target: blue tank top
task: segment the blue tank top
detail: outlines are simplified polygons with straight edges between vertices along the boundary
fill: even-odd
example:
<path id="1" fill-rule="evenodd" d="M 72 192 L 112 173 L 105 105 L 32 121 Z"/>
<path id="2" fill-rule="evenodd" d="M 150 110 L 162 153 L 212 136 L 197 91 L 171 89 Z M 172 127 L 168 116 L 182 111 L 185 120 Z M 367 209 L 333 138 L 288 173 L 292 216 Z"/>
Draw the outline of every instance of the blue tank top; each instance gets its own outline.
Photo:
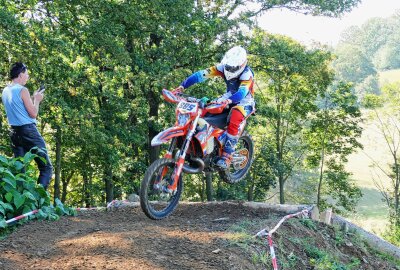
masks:
<path id="1" fill-rule="evenodd" d="M 24 87 L 18 84 L 17 84 L 10 86 L 10 85 L 4 88 L 2 94 L 2 101 L 4 105 L 7 117 L 8 123 L 12 126 L 21 126 L 27 124 L 36 123 L 36 119 L 30 117 L 25 107 L 22 99 L 20 95 L 21 91 Z"/>

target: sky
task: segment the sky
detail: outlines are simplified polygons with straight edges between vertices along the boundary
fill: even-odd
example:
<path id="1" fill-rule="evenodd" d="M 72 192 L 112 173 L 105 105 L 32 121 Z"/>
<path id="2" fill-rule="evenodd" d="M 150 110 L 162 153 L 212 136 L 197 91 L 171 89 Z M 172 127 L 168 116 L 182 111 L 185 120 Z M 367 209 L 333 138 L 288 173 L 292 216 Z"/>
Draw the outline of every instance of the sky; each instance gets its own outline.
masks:
<path id="1" fill-rule="evenodd" d="M 309 15 L 303 15 L 291 11 L 278 9 L 270 11 L 264 14 L 259 19 L 259 23 L 261 27 L 269 32 L 281 34 L 289 36 L 305 44 L 310 44 L 315 41 L 332 46 L 336 46 L 339 41 L 342 32 L 349 27 L 355 25 L 360 26 L 369 19 L 375 17 L 381 17 L 385 18 L 395 14 L 396 11 L 400 11 L 400 0 L 363 0 L 350 12 L 345 14 L 340 18 L 317 17 Z"/>

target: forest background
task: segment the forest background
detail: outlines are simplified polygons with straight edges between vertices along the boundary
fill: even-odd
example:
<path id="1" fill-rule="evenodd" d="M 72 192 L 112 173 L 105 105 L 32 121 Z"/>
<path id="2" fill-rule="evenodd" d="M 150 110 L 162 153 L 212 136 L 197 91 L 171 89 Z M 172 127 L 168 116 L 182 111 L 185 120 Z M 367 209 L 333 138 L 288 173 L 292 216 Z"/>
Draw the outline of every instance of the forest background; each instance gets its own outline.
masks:
<path id="1" fill-rule="evenodd" d="M 237 199 L 255 201 L 275 201 L 281 203 L 315 203 L 322 209 L 329 207 L 342 214 L 361 213 L 361 220 L 375 214 L 379 222 L 386 221 L 387 227 L 378 233 L 393 243 L 400 244 L 399 182 L 398 152 L 399 136 L 398 113 L 400 84 L 394 79 L 386 80 L 400 68 L 400 14 L 386 19 L 371 19 L 363 25 L 346 30 L 340 43 L 334 48 L 317 43 L 306 46 L 286 36 L 268 33 L 257 25 L 257 17 L 272 8 L 286 8 L 311 15 L 338 16 L 354 8 L 360 0 L 339 2 L 282 0 L 278 1 L 164 1 L 158 0 L 144 1 L 10 1 L 0 0 L 0 85 L 2 89 L 8 82 L 8 69 L 13 62 L 22 61 L 28 65 L 31 79 L 26 86 L 33 92 L 44 82 L 46 86 L 45 99 L 41 106 L 38 126 L 48 145 L 54 168 L 54 177 L 50 189 L 53 198 L 72 206 L 97 206 L 138 192 L 141 180 L 148 165 L 162 154 L 164 148 L 152 148 L 149 143 L 156 134 L 174 123 L 174 107 L 165 103 L 160 96 L 161 88 L 174 88 L 192 72 L 217 64 L 227 49 L 238 44 L 245 47 L 249 54 L 249 64 L 256 73 L 255 97 L 257 102 L 257 116 L 250 119 L 247 128 L 256 142 L 255 160 L 247 180 L 232 186 L 224 183 L 216 176 L 193 175 L 185 177 L 184 199 L 194 201 Z M 22 212 L 30 210 L 22 201 L 30 196 L 17 194 L 2 170 L 4 192 L 0 192 L 0 212 L 5 219 L 7 207 Z M 349 167 L 363 148 L 369 162 L 362 162 L 361 171 L 369 171 L 369 164 L 374 164 L 376 173 L 370 177 L 375 183 L 366 189 L 351 175 Z M 0 161 L 4 168 L 10 164 L 11 151 L 4 108 L 0 104 Z M 386 150 L 383 159 L 365 152 L 369 145 L 362 136 L 373 125 Z M 213 80 L 187 90 L 191 95 L 215 97 L 225 91 L 223 81 Z M 360 200 L 372 202 L 371 197 L 384 202 L 379 209 L 357 209 Z"/>

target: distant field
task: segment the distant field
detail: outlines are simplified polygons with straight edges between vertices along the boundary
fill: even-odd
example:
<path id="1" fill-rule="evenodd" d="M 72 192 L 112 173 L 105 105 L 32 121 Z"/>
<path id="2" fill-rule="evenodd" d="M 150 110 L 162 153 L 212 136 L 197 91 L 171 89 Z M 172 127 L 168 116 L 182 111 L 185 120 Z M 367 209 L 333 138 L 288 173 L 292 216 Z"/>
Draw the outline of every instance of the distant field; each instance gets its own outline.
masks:
<path id="1" fill-rule="evenodd" d="M 387 165 L 390 161 L 390 153 L 382 135 L 377 126 L 377 122 L 369 120 L 364 123 L 364 131 L 360 141 L 364 145 L 364 149 L 353 154 L 349 157 L 349 161 L 346 167 L 348 171 L 353 173 L 353 179 L 355 179 L 359 187 L 361 188 L 364 195 L 357 207 L 357 214 L 350 219 L 355 223 L 367 230 L 379 234 L 382 232 L 387 223 L 388 208 L 382 200 L 383 198 L 374 183 L 374 179 L 381 181 L 385 185 L 389 185 L 389 180 L 379 169 L 370 167 L 373 163 L 372 159 L 376 161 L 387 170 Z M 367 112 L 363 112 L 364 116 Z"/>
<path id="2" fill-rule="evenodd" d="M 382 85 L 388 83 L 392 83 L 398 81 L 400 81 L 400 69 L 394 69 L 396 70 L 391 70 L 379 73 L 380 79 L 380 84 Z"/>
<path id="3" fill-rule="evenodd" d="M 349 172 L 353 173 L 353 179 L 355 179 L 358 185 L 362 190 L 364 196 L 360 201 L 357 207 L 357 214 L 349 219 L 355 223 L 367 230 L 379 234 L 382 232 L 387 224 L 388 209 L 386 205 L 382 200 L 382 196 L 374 183 L 374 179 L 381 181 L 385 185 L 389 185 L 389 179 L 378 169 L 371 166 L 373 162 L 371 158 L 378 162 L 384 169 L 388 168 L 387 164 L 391 162 L 390 153 L 382 135 L 377 126 L 377 122 L 369 120 L 364 123 L 364 131 L 360 141 L 364 145 L 364 149 L 353 154 L 349 157 L 349 161 L 346 167 Z M 380 84 L 392 83 L 400 81 L 400 69 L 379 72 Z M 366 117 L 366 111 L 362 114 Z"/>

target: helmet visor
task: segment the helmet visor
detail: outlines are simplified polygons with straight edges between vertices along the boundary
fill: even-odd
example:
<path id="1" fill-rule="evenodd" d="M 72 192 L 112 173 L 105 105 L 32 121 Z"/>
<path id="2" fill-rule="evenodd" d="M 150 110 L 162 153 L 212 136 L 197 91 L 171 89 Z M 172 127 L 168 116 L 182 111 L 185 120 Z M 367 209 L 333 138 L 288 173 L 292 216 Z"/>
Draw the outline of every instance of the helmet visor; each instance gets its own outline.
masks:
<path id="1" fill-rule="evenodd" d="M 235 66 L 225 65 L 225 67 L 224 67 L 226 71 L 230 72 L 234 72 L 238 71 L 241 67 L 242 66 Z"/>

